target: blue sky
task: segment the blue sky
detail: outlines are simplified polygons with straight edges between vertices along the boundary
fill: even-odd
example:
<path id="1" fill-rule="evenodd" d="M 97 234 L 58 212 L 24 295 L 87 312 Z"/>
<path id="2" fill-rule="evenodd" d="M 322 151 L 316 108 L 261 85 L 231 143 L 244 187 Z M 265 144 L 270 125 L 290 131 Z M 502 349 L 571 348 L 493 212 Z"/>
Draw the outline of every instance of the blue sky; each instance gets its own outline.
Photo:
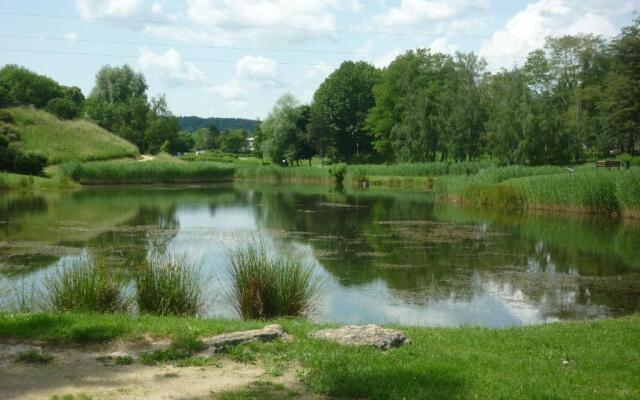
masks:
<path id="1" fill-rule="evenodd" d="M 366 60 L 380 67 L 387 65 L 396 55 L 413 48 L 422 47 L 442 52 L 473 51 L 486 58 L 490 71 L 521 63 L 528 52 L 541 46 L 548 35 L 593 33 L 609 37 L 616 35 L 621 27 L 629 24 L 640 9 L 640 0 L 449 0 L 74 0 L 0 0 L 0 65 L 19 64 L 69 85 L 79 86 L 87 95 L 93 86 L 95 73 L 102 66 L 128 64 L 145 74 L 151 95 L 166 93 L 171 110 L 177 115 L 265 117 L 278 97 L 288 92 L 307 103 L 323 79 L 344 60 Z"/>

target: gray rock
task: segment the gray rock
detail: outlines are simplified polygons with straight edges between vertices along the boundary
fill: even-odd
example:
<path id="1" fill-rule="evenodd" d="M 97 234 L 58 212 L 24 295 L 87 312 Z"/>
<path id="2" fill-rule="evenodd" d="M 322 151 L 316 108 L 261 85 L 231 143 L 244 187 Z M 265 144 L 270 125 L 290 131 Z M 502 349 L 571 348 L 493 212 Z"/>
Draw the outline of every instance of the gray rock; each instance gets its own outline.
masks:
<path id="1" fill-rule="evenodd" d="M 258 330 L 240 331 L 222 334 L 203 339 L 204 344 L 214 352 L 214 353 L 225 347 L 234 346 L 243 343 L 257 340 L 266 341 L 271 341 L 278 338 L 285 338 L 286 336 L 281 325 L 270 325 Z"/>
<path id="2" fill-rule="evenodd" d="M 361 346 L 370 345 L 384 351 L 394 347 L 398 347 L 411 342 L 402 331 L 391 329 L 383 328 L 377 325 L 350 325 L 335 329 L 327 329 L 314 332 L 310 334 L 311 337 L 329 340 L 345 345 L 350 345 Z"/>

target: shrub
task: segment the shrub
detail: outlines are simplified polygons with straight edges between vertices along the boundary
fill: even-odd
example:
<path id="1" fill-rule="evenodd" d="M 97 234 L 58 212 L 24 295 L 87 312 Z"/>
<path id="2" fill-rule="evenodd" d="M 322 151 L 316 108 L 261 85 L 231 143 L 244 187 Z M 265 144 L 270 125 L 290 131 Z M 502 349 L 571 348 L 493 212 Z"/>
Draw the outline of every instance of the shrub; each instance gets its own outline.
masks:
<path id="1" fill-rule="evenodd" d="M 0 110 L 0 122 L 3 122 L 9 124 L 13 124 L 15 121 L 13 116 L 9 111 L 5 110 Z"/>
<path id="2" fill-rule="evenodd" d="M 232 279 L 231 299 L 238 313 L 245 319 L 267 319 L 288 316 L 298 317 L 307 314 L 312 308 L 312 302 L 318 291 L 318 282 L 313 275 L 313 267 L 306 259 L 305 254 L 289 247 L 278 249 L 275 255 L 265 241 L 254 239 L 230 253 L 228 271 Z"/>
<path id="3" fill-rule="evenodd" d="M 88 256 L 83 256 L 66 263 L 59 269 L 49 275 L 45 281 L 45 294 L 48 301 L 54 310 L 64 312 L 70 311 L 79 312 L 118 312 L 126 309 L 128 304 L 120 284 L 115 280 L 112 273 L 104 266 L 98 265 Z"/>
<path id="4" fill-rule="evenodd" d="M 54 98 L 49 100 L 46 106 L 46 111 L 47 111 L 61 119 L 71 119 L 75 118 L 79 116 L 81 111 L 79 107 L 76 103 L 71 100 L 67 98 Z"/>
<path id="5" fill-rule="evenodd" d="M 334 177 L 336 185 L 342 185 L 344 181 L 345 176 L 347 172 L 347 165 L 343 163 L 340 163 L 335 165 L 330 168 L 329 173 Z"/>
<path id="6" fill-rule="evenodd" d="M 184 255 L 162 255 L 154 254 L 137 269 L 135 278 L 138 308 L 142 312 L 160 315 L 195 315 L 200 313 L 204 305 L 206 282 L 200 274 L 200 268 L 189 263 Z"/>
<path id="7" fill-rule="evenodd" d="M 17 152 L 15 156 L 14 161 L 14 165 L 12 171 L 22 174 L 41 176 L 43 173 L 44 168 L 47 164 L 47 159 L 44 155 L 35 153 L 21 153 Z"/>

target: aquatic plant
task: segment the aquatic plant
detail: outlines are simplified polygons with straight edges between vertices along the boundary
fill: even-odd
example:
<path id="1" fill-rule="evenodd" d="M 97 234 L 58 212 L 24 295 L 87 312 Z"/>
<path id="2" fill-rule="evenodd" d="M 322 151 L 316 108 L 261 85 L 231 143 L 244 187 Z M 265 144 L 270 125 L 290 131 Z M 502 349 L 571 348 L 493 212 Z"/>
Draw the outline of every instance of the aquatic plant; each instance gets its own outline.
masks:
<path id="1" fill-rule="evenodd" d="M 175 254 L 154 254 L 137 268 L 135 275 L 135 283 L 138 308 L 140 312 L 161 315 L 195 315 L 200 313 L 205 303 L 205 292 L 208 281 L 201 275 L 200 267 L 188 261 L 185 255 Z"/>
<path id="2" fill-rule="evenodd" d="M 167 183 L 201 183 L 225 181 L 231 180 L 235 169 L 228 164 L 222 164 L 207 162 L 184 162 L 173 160 L 158 160 L 142 162 L 133 161 L 111 162 L 66 163 L 60 166 L 61 173 L 82 184 L 144 184 Z"/>
<path id="3" fill-rule="evenodd" d="M 44 282 L 44 290 L 47 301 L 54 310 L 62 312 L 74 311 L 79 312 L 116 312 L 125 310 L 129 306 L 129 301 L 123 293 L 122 285 L 115 278 L 113 272 L 108 270 L 105 266 L 96 264 L 90 256 L 84 255 L 66 262 L 47 277 Z"/>
<path id="4" fill-rule="evenodd" d="M 228 268 L 232 283 L 231 296 L 232 301 L 238 313 L 245 319 L 266 319 L 289 316 L 297 317 L 308 314 L 313 309 L 313 301 L 319 290 L 319 283 L 313 274 L 313 267 L 307 260 L 305 253 L 288 246 L 284 246 L 274 249 L 263 239 L 252 239 L 247 243 L 230 252 Z"/>

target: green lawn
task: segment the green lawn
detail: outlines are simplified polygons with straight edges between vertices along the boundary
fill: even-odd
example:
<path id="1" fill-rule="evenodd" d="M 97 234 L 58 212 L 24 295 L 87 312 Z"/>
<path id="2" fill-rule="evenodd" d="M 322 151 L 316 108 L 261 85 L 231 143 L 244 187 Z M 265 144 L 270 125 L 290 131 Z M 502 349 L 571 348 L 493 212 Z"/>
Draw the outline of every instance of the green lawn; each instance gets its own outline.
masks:
<path id="1" fill-rule="evenodd" d="M 403 399 L 631 399 L 640 397 L 640 315 L 630 317 L 592 322 L 559 323 L 511 329 L 461 328 L 403 328 L 412 341 L 412 345 L 382 353 L 372 348 L 353 348 L 308 338 L 307 334 L 321 326 L 307 321 L 290 319 L 278 321 L 294 339 L 290 342 L 254 343 L 236 348 L 222 356 L 245 362 L 264 361 L 275 376 L 293 362 L 304 367 L 303 381 L 311 391 L 340 398 Z M 250 321 L 246 322 L 167 317 L 112 315 L 46 314 L 0 314 L 0 337 L 23 340 L 38 340 L 57 343 L 80 343 L 137 338 L 146 333 L 159 337 L 203 336 L 226 331 L 261 327 L 269 322 Z"/>

